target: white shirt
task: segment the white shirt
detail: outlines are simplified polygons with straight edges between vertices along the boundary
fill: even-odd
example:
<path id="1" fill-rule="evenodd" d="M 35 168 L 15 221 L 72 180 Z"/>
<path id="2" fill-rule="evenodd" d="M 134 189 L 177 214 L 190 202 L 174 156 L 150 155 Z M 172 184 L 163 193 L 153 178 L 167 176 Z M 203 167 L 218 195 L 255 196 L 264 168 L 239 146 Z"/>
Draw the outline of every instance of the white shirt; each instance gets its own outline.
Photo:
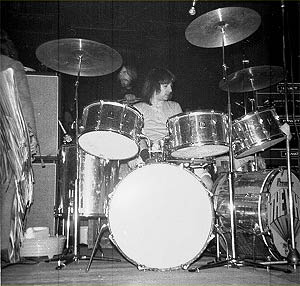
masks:
<path id="1" fill-rule="evenodd" d="M 144 125 L 143 132 L 150 140 L 154 142 L 158 141 L 162 139 L 168 135 L 168 130 L 166 124 L 169 117 L 176 115 L 182 112 L 182 108 L 177 102 L 171 101 L 162 101 L 155 105 L 150 105 L 144 102 L 141 102 L 134 105 L 143 115 L 144 119 Z"/>

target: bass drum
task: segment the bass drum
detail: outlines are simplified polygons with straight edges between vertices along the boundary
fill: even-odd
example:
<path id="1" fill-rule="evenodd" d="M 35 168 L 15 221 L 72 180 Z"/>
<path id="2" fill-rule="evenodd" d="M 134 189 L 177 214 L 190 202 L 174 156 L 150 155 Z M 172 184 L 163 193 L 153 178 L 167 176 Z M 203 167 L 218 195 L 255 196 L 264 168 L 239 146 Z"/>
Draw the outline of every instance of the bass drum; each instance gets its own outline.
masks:
<path id="1" fill-rule="evenodd" d="M 202 254 L 210 240 L 214 222 L 214 216 L 213 205 L 209 194 L 199 178 L 189 171 L 178 166 L 166 163 L 153 163 L 137 169 L 126 176 L 116 187 L 110 198 L 108 208 L 108 219 L 112 242 L 126 258 L 140 269 L 159 270 L 170 270 L 180 268 L 185 269 Z"/>
<path id="2" fill-rule="evenodd" d="M 237 238 L 237 251 L 238 255 L 252 258 L 254 254 L 258 257 L 266 258 L 271 255 L 276 259 L 287 256 L 291 242 L 290 219 L 288 192 L 287 169 L 274 169 L 247 173 L 237 172 L 234 179 L 235 202 Z M 230 216 L 229 199 L 228 174 L 224 173 L 218 177 L 213 188 L 214 192 L 214 205 L 221 228 L 226 238 L 230 239 Z M 298 252 L 300 248 L 300 183 L 298 178 L 292 172 L 292 188 L 294 208 L 294 228 Z"/>

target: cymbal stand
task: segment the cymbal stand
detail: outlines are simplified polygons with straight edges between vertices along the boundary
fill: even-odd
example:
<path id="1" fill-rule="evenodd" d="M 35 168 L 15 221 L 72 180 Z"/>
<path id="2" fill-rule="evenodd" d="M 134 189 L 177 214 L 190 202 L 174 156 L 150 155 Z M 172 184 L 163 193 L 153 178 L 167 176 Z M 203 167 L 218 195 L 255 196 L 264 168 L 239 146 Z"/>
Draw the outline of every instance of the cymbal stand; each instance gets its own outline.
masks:
<path id="1" fill-rule="evenodd" d="M 243 98 L 244 112 L 245 114 L 244 115 L 248 114 L 247 113 L 247 94 L 245 91 L 243 94 Z M 243 52 L 242 67 L 244 69 L 246 68 L 246 64 L 248 66 L 250 62 L 248 59 L 247 60 L 244 52 L 244 45 L 243 47 Z"/>
<path id="2" fill-rule="evenodd" d="M 290 148 L 289 139 L 286 135 L 286 149 L 287 171 L 288 186 L 289 208 L 290 218 L 291 244 L 291 248 L 289 251 L 287 258 L 288 262 L 293 266 L 294 270 L 296 270 L 296 265 L 299 263 L 300 257 L 299 253 L 296 248 L 295 241 L 294 222 L 293 215 L 294 211 L 293 201 L 292 186 L 291 171 Z M 283 62 L 284 78 L 284 83 L 285 103 L 285 107 L 286 123 L 289 119 L 288 109 L 287 84 L 287 74 L 286 53 L 285 30 L 285 1 L 281 0 L 282 23 L 282 46 L 283 44 L 282 53 Z"/>
<path id="3" fill-rule="evenodd" d="M 249 79 L 252 87 L 252 93 L 253 93 L 255 98 L 250 99 L 251 103 L 251 110 L 252 112 L 257 111 L 258 111 L 258 97 L 257 90 L 256 92 L 253 84 L 253 79 L 251 78 Z M 256 153 L 254 153 L 254 171 L 258 171 L 258 154 Z"/>
<path id="4" fill-rule="evenodd" d="M 76 137 L 75 141 L 76 149 L 76 170 L 75 187 L 73 205 L 73 221 L 74 229 L 73 250 L 73 254 L 69 255 L 63 255 L 58 258 L 58 264 L 56 268 L 58 270 L 63 269 L 66 265 L 75 261 L 84 260 L 90 259 L 90 263 L 95 253 L 95 250 L 98 245 L 98 238 L 93 251 L 93 256 L 90 258 L 87 256 L 80 256 L 78 247 L 79 243 L 78 238 L 79 229 L 78 231 L 79 223 L 79 187 L 80 169 L 79 144 L 78 140 L 79 134 L 79 114 L 78 91 L 80 75 L 81 67 L 83 57 L 83 53 L 78 56 L 79 62 L 79 67 L 78 72 L 75 83 L 75 98 L 74 96 L 76 115 L 75 121 Z M 118 259 L 104 257 L 102 250 L 100 248 L 102 256 L 99 260 L 112 261 L 121 261 Z M 100 218 L 99 219 L 99 233 L 102 234 L 102 229 L 100 229 Z M 52 259 L 48 261 L 53 261 Z"/>
<path id="5" fill-rule="evenodd" d="M 222 62 L 223 78 L 225 81 L 227 87 L 228 117 L 228 121 L 229 153 L 229 171 L 228 175 L 229 195 L 230 220 L 231 230 L 231 249 L 232 253 L 231 258 L 224 261 L 222 261 L 196 268 L 189 269 L 190 272 L 194 272 L 204 268 L 211 268 L 226 265 L 234 267 L 238 267 L 238 262 L 236 254 L 236 237 L 235 208 L 234 199 L 235 195 L 234 186 L 234 179 L 233 181 L 234 174 L 233 169 L 234 171 L 233 164 L 234 164 L 233 160 L 232 137 L 232 125 L 231 104 L 231 100 L 229 86 L 228 82 L 227 67 L 225 61 L 225 35 L 226 23 L 222 21 L 218 24 L 222 35 Z"/>
<path id="6" fill-rule="evenodd" d="M 189 272 L 198 272 L 202 269 L 212 268 L 226 265 L 231 267 L 238 268 L 241 266 L 253 266 L 259 268 L 263 268 L 277 270 L 287 272 L 285 269 L 277 268 L 268 264 L 264 264 L 253 261 L 246 260 L 242 261 L 237 257 L 236 248 L 236 230 L 235 201 L 234 178 L 234 161 L 232 145 L 232 126 L 231 103 L 230 91 L 229 87 L 227 71 L 227 67 L 225 63 L 225 33 L 226 23 L 220 21 L 219 25 L 222 35 L 222 58 L 223 80 L 225 81 L 227 89 L 228 113 L 228 126 L 229 148 L 229 170 L 228 175 L 229 197 L 230 221 L 231 233 L 231 257 L 226 259 L 227 260 L 207 264 L 199 267 L 188 269 Z"/>
<path id="7" fill-rule="evenodd" d="M 73 249 L 73 253 L 69 255 L 62 255 L 57 259 L 57 265 L 56 270 L 59 270 L 65 267 L 66 265 L 79 260 L 78 237 L 79 215 L 78 210 L 79 202 L 78 204 L 79 196 L 79 146 L 78 142 L 79 130 L 79 112 L 78 95 L 78 91 L 80 75 L 83 55 L 81 53 L 78 57 L 79 63 L 79 67 L 75 83 L 75 95 L 74 97 L 76 114 L 75 112 L 75 132 L 76 160 L 76 170 L 75 187 L 73 205 L 73 222 L 74 230 Z M 68 239 L 70 238 L 70 234 L 71 233 L 67 233 Z M 68 232 L 70 231 L 70 225 L 68 225 Z M 54 259 L 50 259 L 49 261 L 54 261 Z M 69 213 L 68 215 L 68 221 L 69 219 Z M 68 241 L 68 247 L 69 245 L 69 239 Z"/>
<path id="8" fill-rule="evenodd" d="M 237 266 L 236 245 L 236 228 L 235 206 L 234 202 L 235 198 L 234 182 L 233 178 L 234 174 L 234 163 L 233 159 L 232 138 L 232 123 L 231 104 L 231 100 L 229 86 L 228 82 L 227 67 L 225 61 L 225 23 L 221 25 L 222 41 L 222 59 L 223 77 L 226 83 L 227 89 L 227 99 L 228 105 L 227 109 L 228 115 L 228 127 L 229 134 L 228 132 L 229 142 L 229 171 L 228 175 L 229 195 L 230 220 L 231 230 L 231 235 L 232 239 L 231 244 L 232 255 L 231 262 L 232 266 Z"/>

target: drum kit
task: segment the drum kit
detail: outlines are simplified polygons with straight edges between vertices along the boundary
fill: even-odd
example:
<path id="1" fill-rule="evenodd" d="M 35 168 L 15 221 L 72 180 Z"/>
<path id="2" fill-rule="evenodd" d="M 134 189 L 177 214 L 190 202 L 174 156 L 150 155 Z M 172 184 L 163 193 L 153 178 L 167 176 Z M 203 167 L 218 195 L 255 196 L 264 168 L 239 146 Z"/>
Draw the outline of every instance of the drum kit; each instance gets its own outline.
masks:
<path id="1" fill-rule="evenodd" d="M 244 240 L 247 233 L 262 238 L 268 258 L 277 260 L 288 256 L 288 250 L 297 250 L 295 246 L 295 235 L 299 235 L 300 223 L 300 181 L 293 173 L 288 185 L 290 169 L 265 170 L 246 173 L 238 173 L 233 171 L 233 159 L 253 155 L 286 139 L 285 134 L 281 130 L 278 116 L 273 108 L 261 111 L 255 110 L 232 122 L 231 113 L 230 92 L 242 93 L 261 89 L 277 83 L 284 78 L 283 68 L 274 66 L 260 66 L 244 69 L 227 76 L 224 47 L 241 41 L 258 29 L 261 19 L 255 11 L 247 8 L 229 7 L 211 11 L 195 19 L 187 28 L 185 34 L 187 40 L 194 45 L 206 48 L 222 47 L 223 54 L 222 65 L 224 76 L 218 86 L 228 94 L 228 114 L 209 110 L 204 110 L 184 113 L 168 118 L 167 125 L 169 134 L 164 145 L 167 150 L 167 160 L 147 164 L 133 171 L 115 185 L 114 175 L 109 174 L 108 185 L 105 176 L 115 168 L 108 164 L 116 160 L 127 160 L 136 156 L 139 152 L 139 140 L 145 137 L 142 133 L 143 117 L 133 106 L 125 103 L 102 100 L 84 107 L 82 115 L 82 127 L 78 123 L 78 89 L 80 76 L 99 76 L 114 72 L 122 65 L 122 58 L 116 51 L 103 44 L 81 39 L 64 39 L 48 42 L 40 46 L 36 53 L 39 60 L 46 66 L 63 73 L 76 76 L 75 89 L 76 117 L 76 143 L 73 149 L 76 160 L 75 190 L 73 211 L 74 231 L 74 260 L 78 260 L 78 216 L 106 216 L 108 221 L 106 228 L 110 231 L 110 239 L 126 259 L 141 269 L 161 270 L 186 269 L 202 255 L 209 243 L 215 236 L 217 220 L 223 237 L 228 236 L 220 243 L 224 250 L 228 250 L 227 240 L 231 241 L 231 259 L 224 262 L 234 265 L 238 262 L 236 251 L 236 242 L 237 231 Z M 221 174 L 215 182 L 211 193 L 194 172 L 178 163 L 202 163 L 229 152 L 229 172 Z M 100 229 L 87 270 L 89 270 L 96 248 L 103 233 Z M 67 212 L 63 197 L 59 196 L 58 201 L 63 213 Z M 285 187 L 293 184 L 293 192 Z M 238 253 L 244 252 L 240 247 Z"/>

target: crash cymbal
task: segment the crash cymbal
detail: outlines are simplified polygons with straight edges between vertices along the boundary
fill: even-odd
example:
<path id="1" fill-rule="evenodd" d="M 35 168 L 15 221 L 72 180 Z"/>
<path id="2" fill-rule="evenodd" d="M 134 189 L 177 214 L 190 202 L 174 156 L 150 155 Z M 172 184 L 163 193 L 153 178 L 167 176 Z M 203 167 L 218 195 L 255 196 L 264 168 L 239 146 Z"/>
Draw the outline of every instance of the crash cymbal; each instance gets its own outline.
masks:
<path id="1" fill-rule="evenodd" d="M 193 45 L 206 48 L 222 47 L 222 39 L 223 37 L 222 28 L 224 28 L 224 46 L 227 46 L 243 40 L 256 31 L 260 25 L 261 21 L 260 15 L 252 9 L 240 7 L 228 7 L 224 8 L 219 8 L 202 15 L 192 21 L 185 31 L 185 37 Z"/>
<path id="2" fill-rule="evenodd" d="M 40 62 L 52 69 L 70 75 L 77 75 L 80 67 L 80 76 L 100 76 L 112 73 L 120 67 L 122 63 L 122 58 L 118 52 L 106 45 L 91 40 L 71 38 L 64 39 L 60 39 L 47 42 L 39 46 L 36 51 L 36 55 Z M 80 57 L 81 59 L 81 67 L 80 64 Z"/>
<path id="3" fill-rule="evenodd" d="M 275 84 L 281 81 L 284 77 L 283 68 L 279 66 L 271 66 L 266 65 L 262 66 L 258 66 L 246 68 L 231 74 L 228 78 L 229 91 L 234 92 L 247 92 L 254 91 L 266 88 Z M 223 78 L 219 83 L 219 87 L 223 90 L 227 91 L 227 87 L 226 83 Z"/>

